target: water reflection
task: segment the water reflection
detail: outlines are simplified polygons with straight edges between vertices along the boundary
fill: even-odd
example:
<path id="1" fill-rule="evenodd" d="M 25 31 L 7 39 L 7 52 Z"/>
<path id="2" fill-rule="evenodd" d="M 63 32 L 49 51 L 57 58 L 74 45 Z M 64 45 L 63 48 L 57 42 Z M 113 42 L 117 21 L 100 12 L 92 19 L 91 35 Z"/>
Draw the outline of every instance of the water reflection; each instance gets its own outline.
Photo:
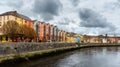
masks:
<path id="1" fill-rule="evenodd" d="M 70 52 L 55 56 L 41 59 L 35 60 L 30 61 L 19 64 L 15 64 L 3 66 L 4 67 L 120 67 L 120 47 L 101 47 L 99 48 L 89 48 L 81 49 L 76 51 Z M 1 65 L 0 67 L 2 67 Z"/>
<path id="2" fill-rule="evenodd" d="M 64 58 L 65 59 L 60 59 L 57 63 L 55 67 L 120 67 L 120 49 L 119 51 L 120 48 L 114 47 L 110 48 L 112 47 L 107 47 L 109 48 L 95 48 L 83 49 L 77 52 L 76 52 L 73 54 Z"/>

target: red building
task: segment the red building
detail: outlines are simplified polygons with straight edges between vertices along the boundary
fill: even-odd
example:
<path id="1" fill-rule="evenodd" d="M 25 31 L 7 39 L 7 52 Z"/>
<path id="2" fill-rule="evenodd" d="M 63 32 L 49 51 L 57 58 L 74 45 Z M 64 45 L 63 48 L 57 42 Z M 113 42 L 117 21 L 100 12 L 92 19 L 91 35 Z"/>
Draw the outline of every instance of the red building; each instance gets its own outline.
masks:
<path id="1" fill-rule="evenodd" d="M 40 22 L 38 28 L 39 28 L 39 32 L 40 32 L 38 36 L 39 41 L 42 42 L 46 42 L 46 23 L 44 22 Z"/>
<path id="2" fill-rule="evenodd" d="M 34 28 L 34 24 L 33 21 L 25 20 L 24 25 L 28 26 L 32 28 Z"/>

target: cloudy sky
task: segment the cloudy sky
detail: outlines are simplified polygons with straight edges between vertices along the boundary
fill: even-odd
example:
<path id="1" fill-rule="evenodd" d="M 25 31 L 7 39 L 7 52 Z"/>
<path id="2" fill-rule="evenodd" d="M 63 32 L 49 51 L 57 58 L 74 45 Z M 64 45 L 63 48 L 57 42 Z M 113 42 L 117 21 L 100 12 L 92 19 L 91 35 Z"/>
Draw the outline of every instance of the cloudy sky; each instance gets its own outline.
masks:
<path id="1" fill-rule="evenodd" d="M 17 10 L 18 12 L 27 16 L 34 20 L 36 19 L 40 21 L 47 21 L 45 22 L 50 23 L 58 26 L 61 30 L 65 30 L 65 31 L 78 33 L 83 34 L 96 35 L 113 34 L 120 35 L 120 16 L 120 0 L 3 0 L 1 1 L 0 2 L 0 13 L 3 13 L 8 11 Z"/>

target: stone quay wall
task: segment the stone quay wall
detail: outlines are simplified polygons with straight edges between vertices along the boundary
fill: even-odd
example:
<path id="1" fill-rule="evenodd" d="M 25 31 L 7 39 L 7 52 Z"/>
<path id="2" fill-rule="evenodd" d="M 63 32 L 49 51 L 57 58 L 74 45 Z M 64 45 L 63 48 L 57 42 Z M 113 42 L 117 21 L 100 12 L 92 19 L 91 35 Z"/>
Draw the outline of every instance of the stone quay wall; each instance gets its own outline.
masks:
<path id="1" fill-rule="evenodd" d="M 72 47 L 76 46 L 76 44 L 74 43 L 36 43 L 22 42 L 13 43 L 7 42 L 9 43 L 5 42 L 7 43 L 0 43 L 0 56 L 14 55 L 19 54 L 31 52 L 43 50 L 53 49 L 58 48 Z"/>
<path id="2" fill-rule="evenodd" d="M 95 47 L 104 46 L 102 47 L 107 46 L 116 46 L 114 45 L 120 46 L 120 44 L 115 44 L 117 43 L 113 44 L 108 43 L 110 44 L 106 43 L 102 44 L 103 43 L 83 43 L 79 44 L 75 43 L 48 43 L 50 42 L 46 43 L 46 42 L 41 43 L 31 42 L 33 43 L 29 42 L 8 42 L 4 43 L 0 43 L 0 57 L 3 57 L 13 55 L 18 55 L 23 53 L 27 53 L 37 51 L 46 50 L 60 48 L 76 47 L 78 47 L 78 46 L 82 48 L 83 47 Z"/>

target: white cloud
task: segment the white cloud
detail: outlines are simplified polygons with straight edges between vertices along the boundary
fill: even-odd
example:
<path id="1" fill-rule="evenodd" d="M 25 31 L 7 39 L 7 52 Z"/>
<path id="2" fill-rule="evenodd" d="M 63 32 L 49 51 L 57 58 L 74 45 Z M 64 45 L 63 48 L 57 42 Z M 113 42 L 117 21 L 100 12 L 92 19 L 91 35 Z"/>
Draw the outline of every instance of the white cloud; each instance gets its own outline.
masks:
<path id="1" fill-rule="evenodd" d="M 117 29 L 113 32 L 117 33 L 120 31 L 120 26 L 119 28 L 120 22 L 119 24 L 120 20 L 120 8 L 119 10 L 120 6 L 120 1 L 118 0 L 59 0 L 59 2 L 55 1 L 57 0 L 49 0 L 52 1 L 53 1 L 55 5 L 56 5 L 55 3 L 59 4 L 63 5 L 62 6 L 58 12 L 58 9 L 54 10 L 51 10 L 54 12 L 50 12 L 50 13 L 45 15 L 45 17 L 44 14 L 46 13 L 42 13 L 41 15 L 42 10 L 41 9 L 39 14 L 39 15 L 34 12 L 36 11 L 33 11 L 33 7 L 36 3 L 34 1 L 26 0 L 22 1 L 24 0 L 20 0 L 14 1 L 16 0 L 11 1 L 9 0 L 5 0 L 0 2 L 0 9 L 1 9 L 0 13 L 1 13 L 15 9 L 19 12 L 25 15 L 30 17 L 30 18 L 39 20 L 50 19 L 49 23 L 56 25 L 63 30 L 72 32 L 72 31 L 77 33 L 88 34 L 100 34 L 111 33 L 114 31 L 110 29 L 114 29 L 111 27 L 116 27 Z M 81 20 L 83 19 L 79 18 L 79 11 L 84 8 L 87 8 L 96 12 L 97 13 L 98 13 L 106 19 L 107 23 L 105 26 L 110 25 L 114 25 L 108 28 L 91 28 L 83 27 L 79 27 L 79 23 L 83 21 Z M 45 8 L 43 7 L 45 6 L 38 5 L 40 6 L 36 8 L 35 6 L 34 9 L 39 9 L 37 8 L 42 9 L 39 7 L 41 7 Z M 56 6 L 56 7 L 60 8 L 59 7 L 59 5 Z M 42 1 L 44 0 L 40 0 L 37 2 Z M 51 7 L 50 4 L 49 7 Z M 104 23 L 100 22 L 102 23 L 101 25 Z M 46 12 L 49 10 L 45 11 Z M 47 2 L 49 3 L 51 2 L 49 2 Z M 42 17 L 44 16 L 44 18 Z M 48 16 L 50 17 L 47 17 Z"/>

